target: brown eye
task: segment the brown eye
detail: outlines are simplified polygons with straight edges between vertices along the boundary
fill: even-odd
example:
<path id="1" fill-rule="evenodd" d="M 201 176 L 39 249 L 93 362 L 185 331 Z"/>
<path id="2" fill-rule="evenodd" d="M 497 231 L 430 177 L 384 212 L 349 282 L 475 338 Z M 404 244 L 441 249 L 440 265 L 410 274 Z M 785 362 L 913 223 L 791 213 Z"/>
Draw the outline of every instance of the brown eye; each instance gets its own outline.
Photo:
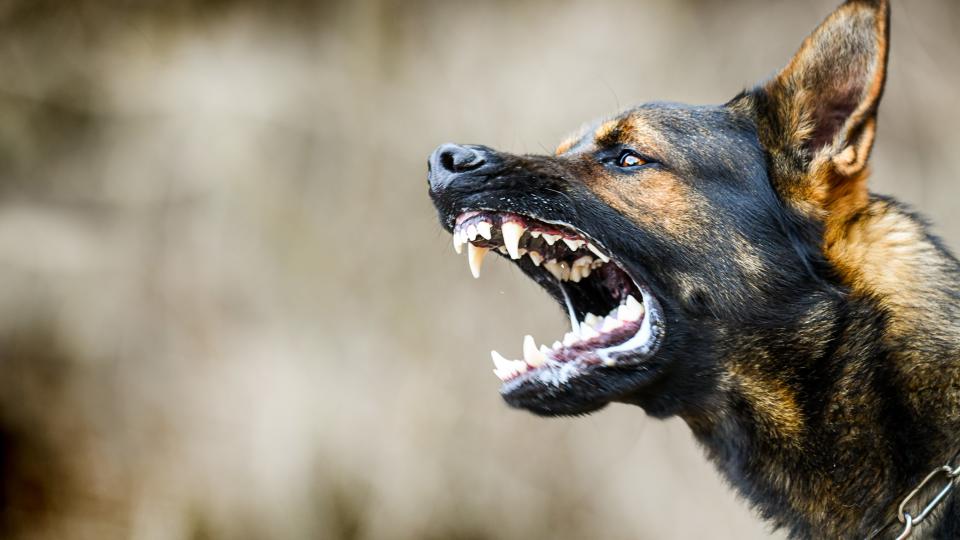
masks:
<path id="1" fill-rule="evenodd" d="M 648 163 L 632 151 L 625 151 L 620 154 L 617 163 L 619 167 L 634 167 L 643 165 Z"/>

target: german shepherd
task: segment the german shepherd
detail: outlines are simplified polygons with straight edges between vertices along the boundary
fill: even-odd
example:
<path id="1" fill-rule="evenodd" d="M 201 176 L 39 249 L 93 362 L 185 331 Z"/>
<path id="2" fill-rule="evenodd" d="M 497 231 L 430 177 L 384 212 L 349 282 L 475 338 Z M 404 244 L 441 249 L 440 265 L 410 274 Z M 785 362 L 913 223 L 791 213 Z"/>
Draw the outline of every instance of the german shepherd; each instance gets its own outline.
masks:
<path id="1" fill-rule="evenodd" d="M 527 335 L 521 360 L 492 354 L 506 403 L 544 416 L 587 414 L 613 402 L 637 404 L 653 417 L 681 416 L 730 483 L 767 519 L 794 538 L 891 538 L 905 528 L 894 521 L 900 501 L 933 469 L 949 463 L 960 448 L 960 265 L 917 215 L 893 199 L 868 192 L 866 181 L 888 57 L 889 9 L 887 0 L 849 0 L 832 13 L 804 42 L 788 65 L 772 78 L 716 107 L 651 102 L 596 122 L 561 144 L 553 156 L 513 155 L 477 145 L 442 144 L 428 159 L 430 195 L 458 253 L 465 247 L 474 277 L 489 250 L 513 262 L 557 300 L 570 317 L 571 331 L 551 345 L 538 345 Z M 915 537 L 960 538 L 960 497 L 949 496 L 913 530 Z M 905 524 L 930 497 L 926 489 L 900 516 Z"/>

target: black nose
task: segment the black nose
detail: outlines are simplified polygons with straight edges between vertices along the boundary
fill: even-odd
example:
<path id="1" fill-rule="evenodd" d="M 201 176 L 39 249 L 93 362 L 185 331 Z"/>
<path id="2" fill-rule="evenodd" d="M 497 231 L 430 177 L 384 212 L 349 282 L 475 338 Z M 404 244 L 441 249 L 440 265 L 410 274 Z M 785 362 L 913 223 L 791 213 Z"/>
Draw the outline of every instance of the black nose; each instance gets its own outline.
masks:
<path id="1" fill-rule="evenodd" d="M 483 159 L 480 153 L 468 147 L 450 143 L 439 146 L 434 152 L 431 160 L 448 172 L 455 173 L 466 172 L 475 169 L 483 164 Z"/>
<path id="2" fill-rule="evenodd" d="M 478 169 L 486 163 L 485 156 L 480 147 L 471 147 L 448 143 L 439 146 L 431 155 L 428 161 L 428 176 L 431 187 L 435 189 L 445 186 L 457 175 Z"/>

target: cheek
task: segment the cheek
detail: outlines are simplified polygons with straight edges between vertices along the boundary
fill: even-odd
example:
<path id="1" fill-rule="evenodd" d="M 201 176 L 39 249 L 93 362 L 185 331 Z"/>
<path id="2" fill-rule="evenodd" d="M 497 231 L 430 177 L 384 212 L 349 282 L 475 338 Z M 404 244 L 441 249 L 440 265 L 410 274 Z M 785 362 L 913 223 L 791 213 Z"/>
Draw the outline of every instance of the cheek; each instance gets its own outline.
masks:
<path id="1" fill-rule="evenodd" d="M 709 221 L 711 213 L 704 199 L 668 172 L 652 174 L 640 174 L 633 178 L 623 177 L 613 177 L 608 174 L 593 176 L 593 180 L 586 184 L 602 201 L 645 229 L 659 232 L 677 239 L 702 240 L 706 231 L 704 225 Z"/>
<path id="2" fill-rule="evenodd" d="M 762 256 L 738 228 L 730 216 L 712 206 L 705 196 L 669 173 L 639 175 L 634 179 L 606 176 L 595 178 L 588 186 L 598 198 L 634 222 L 641 228 L 659 237 L 676 256 L 669 270 L 670 279 L 680 300 L 693 301 L 706 293 L 712 300 L 731 306 L 755 293 L 751 288 L 765 279 L 766 271 Z M 717 288 L 721 282 L 726 286 Z"/>

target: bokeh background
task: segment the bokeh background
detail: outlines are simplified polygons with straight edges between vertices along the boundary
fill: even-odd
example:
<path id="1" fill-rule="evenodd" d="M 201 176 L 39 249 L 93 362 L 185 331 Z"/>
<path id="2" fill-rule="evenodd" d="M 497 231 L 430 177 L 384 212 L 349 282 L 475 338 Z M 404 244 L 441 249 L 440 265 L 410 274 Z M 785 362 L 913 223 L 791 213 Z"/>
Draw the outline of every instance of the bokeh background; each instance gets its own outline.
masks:
<path id="1" fill-rule="evenodd" d="M 837 0 L 628 0 L 427 1 L 365 0 L 322 3 L 164 0 L 0 0 L 0 537 L 41 539 L 623 539 L 766 538 L 772 534 L 720 480 L 680 421 L 652 421 L 638 409 L 616 405 L 587 418 L 546 420 L 506 408 L 499 398 L 487 351 L 519 352 L 523 333 L 549 342 L 564 329 L 563 313 L 519 273 L 492 258 L 476 282 L 437 224 L 426 194 L 425 157 L 444 141 L 483 143 L 516 152 L 547 152 L 582 122 L 644 100 L 719 103 L 778 69 Z M 894 0 L 893 52 L 874 159 L 874 190 L 899 196 L 927 213 L 952 249 L 960 246 L 960 69 L 960 4 L 952 0 Z"/>

